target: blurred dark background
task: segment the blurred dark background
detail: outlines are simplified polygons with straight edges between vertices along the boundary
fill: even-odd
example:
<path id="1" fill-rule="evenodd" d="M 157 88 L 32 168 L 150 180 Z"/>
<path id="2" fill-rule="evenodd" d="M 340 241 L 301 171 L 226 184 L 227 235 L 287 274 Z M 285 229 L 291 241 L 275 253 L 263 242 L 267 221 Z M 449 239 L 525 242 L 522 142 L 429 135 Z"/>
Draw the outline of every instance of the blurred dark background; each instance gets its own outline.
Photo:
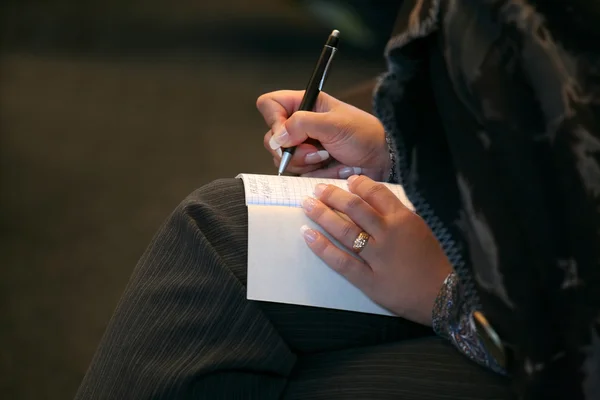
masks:
<path id="1" fill-rule="evenodd" d="M 5 0 L 0 7 L 0 300 L 0 397 L 7 399 L 72 399 L 134 265 L 157 228 L 179 201 L 196 188 L 218 177 L 234 177 L 238 172 L 274 173 L 273 163 L 261 145 L 266 128 L 255 107 L 255 99 L 264 92 L 284 88 L 303 89 L 328 33 L 335 27 L 342 32 L 342 46 L 326 89 L 336 96 L 360 82 L 374 77 L 384 69 L 381 53 L 392 26 L 397 2 L 384 1 L 204 0 Z"/>

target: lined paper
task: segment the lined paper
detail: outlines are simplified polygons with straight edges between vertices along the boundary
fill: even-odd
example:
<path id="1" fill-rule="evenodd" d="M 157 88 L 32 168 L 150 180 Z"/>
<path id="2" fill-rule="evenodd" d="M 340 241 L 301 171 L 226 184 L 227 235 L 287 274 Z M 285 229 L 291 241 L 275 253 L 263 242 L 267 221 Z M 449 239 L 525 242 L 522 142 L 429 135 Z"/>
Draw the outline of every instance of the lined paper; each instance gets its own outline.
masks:
<path id="1" fill-rule="evenodd" d="M 331 184 L 348 191 L 347 180 L 304 177 L 282 176 L 270 175 L 248 174 L 239 174 L 236 178 L 240 178 L 244 181 L 244 185 L 247 205 L 268 205 L 277 206 L 300 207 L 303 199 L 307 196 L 313 196 L 315 186 L 320 183 Z M 414 211 L 414 207 L 407 197 L 401 185 L 385 183 L 386 187 L 392 191 L 402 202 L 405 206 Z"/>

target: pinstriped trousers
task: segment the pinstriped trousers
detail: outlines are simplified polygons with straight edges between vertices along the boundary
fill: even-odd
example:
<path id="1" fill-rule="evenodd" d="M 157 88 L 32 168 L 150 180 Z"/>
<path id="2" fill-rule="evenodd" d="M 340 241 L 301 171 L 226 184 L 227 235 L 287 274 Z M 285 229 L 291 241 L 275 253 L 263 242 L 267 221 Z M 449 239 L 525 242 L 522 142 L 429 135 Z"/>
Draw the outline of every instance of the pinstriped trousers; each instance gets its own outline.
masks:
<path id="1" fill-rule="evenodd" d="M 469 361 L 449 345 L 434 336 L 429 329 L 399 318 L 273 303 L 247 301 L 245 287 L 247 276 L 247 214 L 242 180 L 230 179 L 213 182 L 194 192 L 179 205 L 158 231 L 139 262 L 108 326 L 76 397 L 80 399 L 418 399 L 506 399 L 511 397 L 507 380 L 492 374 Z"/>

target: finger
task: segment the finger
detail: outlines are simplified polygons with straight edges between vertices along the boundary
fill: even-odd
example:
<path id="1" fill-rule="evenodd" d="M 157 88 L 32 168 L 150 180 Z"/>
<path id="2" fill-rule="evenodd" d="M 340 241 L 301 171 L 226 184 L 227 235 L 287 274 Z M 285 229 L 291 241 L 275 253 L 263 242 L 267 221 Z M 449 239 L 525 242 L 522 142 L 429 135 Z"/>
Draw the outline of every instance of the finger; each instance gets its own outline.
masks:
<path id="1" fill-rule="evenodd" d="M 270 147 L 268 143 L 272 135 L 272 131 L 270 129 L 265 135 L 263 139 L 263 144 L 266 150 L 273 155 L 274 158 L 281 158 L 282 156 L 282 149 L 280 148 L 275 149 L 275 150 Z"/>
<path id="2" fill-rule="evenodd" d="M 330 155 L 328 151 L 322 149 L 314 148 L 310 149 L 303 146 L 303 151 L 298 157 L 302 162 L 303 164 L 312 165 L 330 161 Z M 299 148 L 295 151 L 297 151 L 301 148 Z"/>
<path id="3" fill-rule="evenodd" d="M 302 168 L 331 161 L 331 158 L 328 152 L 310 143 L 303 143 L 297 146 L 290 161 L 290 167 L 295 168 Z M 282 155 L 282 147 L 275 150 L 270 149 L 268 146 L 265 146 L 269 152 L 280 159 Z"/>
<path id="4" fill-rule="evenodd" d="M 297 111 L 301 103 L 305 91 L 299 91 L 283 90 L 264 94 L 259 97 L 256 104 L 259 111 L 262 115 L 266 123 L 274 132 L 278 132 L 282 130 L 283 124 L 293 113 Z M 321 92 L 318 97 L 314 109 L 315 113 L 327 111 L 338 101 L 333 97 Z"/>
<path id="5" fill-rule="evenodd" d="M 311 172 L 311 168 L 313 169 L 317 169 L 321 166 L 317 165 L 313 165 L 315 166 L 309 166 L 302 168 L 289 168 L 289 167 L 285 169 L 285 173 L 288 174 L 296 176 L 303 176 L 306 172 Z M 281 160 L 280 159 L 276 159 L 274 158 L 273 160 L 275 168 L 279 168 Z"/>
<path id="6" fill-rule="evenodd" d="M 323 162 L 318 164 L 311 165 L 307 165 L 303 167 L 292 167 L 288 166 L 285 172 L 294 175 L 298 175 L 302 176 L 307 173 L 309 173 L 322 167 Z M 274 157 L 273 160 L 274 165 L 278 170 L 281 160 L 281 158 L 277 157 Z"/>
<path id="7" fill-rule="evenodd" d="M 316 169 L 316 170 L 302 174 L 303 177 L 314 177 L 318 178 L 339 179 L 339 169 L 345 167 L 345 165 L 341 164 L 336 161 L 332 160 L 325 168 Z"/>
<path id="8" fill-rule="evenodd" d="M 280 91 L 269 92 L 258 97 L 256 105 L 259 111 L 265 119 L 265 121 L 270 127 L 271 123 L 270 116 L 282 114 L 287 118 L 299 109 L 301 103 L 304 95 L 305 90 L 278 90 Z M 318 96 L 313 110 L 318 113 L 328 111 L 340 101 L 324 92 L 320 92 Z"/>
<path id="9" fill-rule="evenodd" d="M 363 230 L 353 221 L 351 217 L 346 218 L 341 216 L 337 213 L 318 200 L 308 196 L 303 202 L 302 206 L 307 216 L 325 230 L 329 234 L 348 249 L 352 249 L 355 240 Z M 375 249 L 375 239 L 371 238 L 364 249 L 360 254 L 365 260 L 372 259 L 370 257 Z"/>
<path id="10" fill-rule="evenodd" d="M 328 163 L 326 167 L 301 175 L 304 177 L 327 178 L 332 179 L 347 179 L 347 172 L 341 170 L 352 171 L 352 175 L 357 174 L 364 175 L 369 177 L 373 179 L 378 179 L 380 176 L 380 170 L 371 168 L 351 167 L 337 162 L 332 159 L 332 161 Z"/>
<path id="11" fill-rule="evenodd" d="M 357 195 L 342 189 L 334 185 L 318 184 L 315 188 L 314 192 L 317 199 L 326 206 L 327 209 L 331 208 L 340 211 L 346 215 L 357 225 L 362 228 L 351 237 L 352 243 L 360 231 L 364 230 L 375 238 L 381 237 L 384 232 L 384 218 L 364 200 Z M 316 212 L 313 209 L 312 213 Z M 322 225 L 319 221 L 316 222 Z"/>
<path id="12" fill-rule="evenodd" d="M 296 151 L 294 151 L 294 155 L 290 161 L 290 166 L 305 167 L 303 166 L 317 164 L 330 159 L 329 152 L 318 147 L 311 143 L 307 142 L 308 143 L 302 143 L 296 146 Z M 273 133 L 270 129 L 263 138 L 263 144 L 266 150 L 273 155 L 273 157 L 281 158 L 283 149 L 280 147 L 274 150 L 269 145 L 269 141 L 273 135 Z"/>
<path id="13" fill-rule="evenodd" d="M 305 176 L 310 177 L 325 178 L 340 179 L 346 179 L 351 176 L 361 174 L 365 171 L 360 167 L 350 167 L 346 165 L 335 162 L 330 164 L 327 168 L 315 171 Z"/>
<path id="14" fill-rule="evenodd" d="M 297 147 L 285 171 L 299 175 L 310 173 L 322 168 L 330 162 L 329 154 L 327 151 L 318 149 L 311 145 L 304 143 Z M 277 162 L 274 164 L 278 167 L 281 160 L 282 148 L 277 150 L 270 150 L 273 155 L 273 159 Z M 315 155 L 318 157 L 318 160 L 322 160 L 315 163 L 313 159 L 309 159 Z M 308 160 L 314 163 L 306 163 L 307 158 Z"/>
<path id="15" fill-rule="evenodd" d="M 297 110 L 301 101 L 303 95 L 303 91 L 277 91 L 264 94 L 258 97 L 256 104 L 257 108 L 263 117 L 265 122 L 269 128 L 274 128 L 274 125 L 281 126 L 285 120 Z"/>
<path id="16" fill-rule="evenodd" d="M 301 229 L 304 238 L 311 250 L 329 266 L 334 270 L 342 275 L 351 283 L 362 291 L 369 292 L 372 285 L 374 273 L 369 265 L 335 246 L 329 239 L 317 231 L 310 228 L 304 224 Z"/>
<path id="17" fill-rule="evenodd" d="M 317 113 L 305 111 L 298 111 L 285 121 L 284 125 L 279 129 L 273 128 L 274 133 L 269 142 L 269 146 L 273 149 L 280 147 L 292 147 L 311 139 L 328 138 L 335 134 L 335 129 L 331 122 L 329 113 Z"/>
<path id="18" fill-rule="evenodd" d="M 269 145 L 269 141 L 273 134 L 271 129 L 264 135 L 263 140 L 263 144 L 266 150 L 272 154 L 274 158 L 281 158 L 282 156 L 282 149 L 280 148 L 272 149 Z"/>
<path id="19" fill-rule="evenodd" d="M 302 175 L 302 176 L 307 177 L 326 178 L 333 179 L 346 179 L 350 176 L 359 174 L 367 176 L 373 179 L 380 177 L 380 170 L 371 168 L 351 167 L 332 160 L 332 162 L 328 163 L 326 168 L 318 169 Z"/>
<path id="20" fill-rule="evenodd" d="M 325 145 L 343 141 L 351 135 L 352 131 L 352 119 L 346 117 L 347 113 L 335 111 L 340 108 L 336 106 L 325 112 L 297 111 L 286 120 L 283 126 L 279 129 L 274 129 L 274 134 L 270 142 L 270 146 L 274 149 L 278 147 L 291 147 L 310 139 L 315 140 Z"/>
<path id="21" fill-rule="evenodd" d="M 386 186 L 381 183 L 376 182 L 365 176 L 357 176 L 355 175 L 348 178 L 348 187 L 351 192 L 356 194 L 370 205 L 374 209 L 384 216 L 398 211 L 399 210 L 405 208 L 401 202 Z"/>
<path id="22" fill-rule="evenodd" d="M 285 171 L 293 175 L 298 175 L 303 176 L 308 173 L 310 173 L 316 170 L 323 168 L 324 163 L 318 163 L 318 164 L 299 166 L 290 166 L 289 164 Z M 279 157 L 274 157 L 273 159 L 275 167 L 278 168 L 282 159 Z"/>

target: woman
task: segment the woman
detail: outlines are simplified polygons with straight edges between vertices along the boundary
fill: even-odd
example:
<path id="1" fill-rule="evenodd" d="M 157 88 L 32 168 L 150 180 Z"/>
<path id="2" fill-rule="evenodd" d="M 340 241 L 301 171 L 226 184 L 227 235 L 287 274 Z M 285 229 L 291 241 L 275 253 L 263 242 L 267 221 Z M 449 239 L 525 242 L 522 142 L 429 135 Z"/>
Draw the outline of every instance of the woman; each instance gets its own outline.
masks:
<path id="1" fill-rule="evenodd" d="M 348 248 L 358 243 L 362 261 L 349 258 L 316 231 L 301 229 L 308 246 L 327 263 L 380 304 L 403 318 L 392 318 L 279 304 L 252 302 L 245 300 L 247 219 L 241 180 L 218 181 L 193 193 L 171 215 L 141 259 L 78 393 L 78 398 L 417 398 L 510 398 L 513 392 L 524 398 L 600 398 L 600 223 L 599 52 L 589 45 L 599 36 L 594 23 L 599 11 L 589 2 L 532 6 L 521 0 L 491 2 L 416 0 L 403 2 L 396 34 L 386 50 L 389 70 L 380 80 L 373 99 L 376 118 L 322 93 L 315 112 L 296 112 L 302 92 L 280 91 L 259 97 L 258 107 L 270 128 L 264 143 L 278 164 L 281 147 L 298 145 L 290 170 L 298 174 L 349 179 L 350 194 L 329 186 L 319 186 L 303 206 L 307 214 Z M 376 181 L 401 182 L 418 213 L 410 213 Z M 347 213 L 352 223 L 338 217 L 331 208 Z M 367 241 L 354 242 L 363 231 L 369 235 Z M 428 325 L 446 342 L 429 334 Z"/>

